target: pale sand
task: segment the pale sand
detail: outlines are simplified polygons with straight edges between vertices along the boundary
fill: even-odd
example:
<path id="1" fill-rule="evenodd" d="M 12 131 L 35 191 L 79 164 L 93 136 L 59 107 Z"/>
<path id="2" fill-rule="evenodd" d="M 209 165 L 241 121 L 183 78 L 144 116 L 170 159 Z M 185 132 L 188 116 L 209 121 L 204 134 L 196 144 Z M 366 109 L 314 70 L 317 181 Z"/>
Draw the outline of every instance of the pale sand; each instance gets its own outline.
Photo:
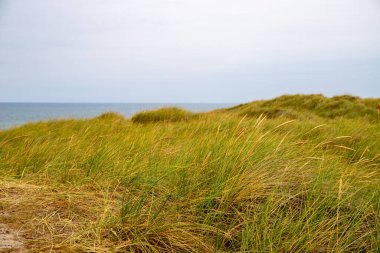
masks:
<path id="1" fill-rule="evenodd" d="M 0 223 L 0 252 L 15 252 L 19 253 L 24 252 L 24 249 L 23 244 L 19 235 L 18 232 L 11 229 L 6 225 Z M 0 213 L 0 215 L 5 215 L 2 213 Z"/>

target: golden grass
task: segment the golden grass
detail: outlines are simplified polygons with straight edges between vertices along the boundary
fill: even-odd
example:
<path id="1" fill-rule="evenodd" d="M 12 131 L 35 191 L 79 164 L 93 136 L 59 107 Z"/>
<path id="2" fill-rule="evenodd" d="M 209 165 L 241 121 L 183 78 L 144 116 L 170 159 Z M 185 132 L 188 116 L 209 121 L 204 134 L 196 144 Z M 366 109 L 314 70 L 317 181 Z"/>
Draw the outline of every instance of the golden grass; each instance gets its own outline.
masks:
<path id="1" fill-rule="evenodd" d="M 206 113 L 192 119 L 175 121 L 165 119 L 154 124 L 136 124 L 118 115 L 108 114 L 89 120 L 66 120 L 35 123 L 0 132 L 0 187 L 2 211 L 10 215 L 0 221 L 22 232 L 25 247 L 32 252 L 284 252 L 376 252 L 380 246 L 380 140 L 380 125 L 360 118 L 325 119 L 320 117 L 312 117 L 301 120 L 283 117 L 268 119 L 264 116 L 246 117 L 231 110 Z"/>

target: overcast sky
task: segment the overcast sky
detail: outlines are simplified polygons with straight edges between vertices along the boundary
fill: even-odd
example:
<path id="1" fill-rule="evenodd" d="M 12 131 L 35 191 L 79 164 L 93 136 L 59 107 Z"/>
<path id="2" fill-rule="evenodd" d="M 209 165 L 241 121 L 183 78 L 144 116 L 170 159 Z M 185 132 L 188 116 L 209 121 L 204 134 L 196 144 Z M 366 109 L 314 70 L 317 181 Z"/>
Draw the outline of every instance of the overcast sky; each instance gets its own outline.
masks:
<path id="1" fill-rule="evenodd" d="M 374 0 L 102 0 L 0 0 L 0 101 L 63 102 L 245 102 L 257 99 L 274 97 L 286 93 L 323 93 L 329 96 L 339 94 L 351 94 L 367 97 L 380 97 L 380 0 Z"/>

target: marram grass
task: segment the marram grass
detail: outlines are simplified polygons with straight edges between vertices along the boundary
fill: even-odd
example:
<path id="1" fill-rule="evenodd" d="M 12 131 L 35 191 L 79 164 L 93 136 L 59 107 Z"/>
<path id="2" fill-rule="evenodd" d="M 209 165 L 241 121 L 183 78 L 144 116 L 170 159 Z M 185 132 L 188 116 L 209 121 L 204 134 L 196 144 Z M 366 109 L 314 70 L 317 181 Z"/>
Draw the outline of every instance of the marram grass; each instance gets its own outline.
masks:
<path id="1" fill-rule="evenodd" d="M 35 123 L 0 132 L 1 211 L 8 215 L 0 218 L 0 222 L 21 231 L 21 237 L 28 251 L 35 252 L 275 252 L 380 252 L 380 125 L 372 116 L 360 115 L 353 117 L 354 111 L 347 117 L 326 117 L 309 109 L 308 116 L 305 107 L 298 109 L 292 106 L 293 113 L 305 115 L 296 117 L 244 114 L 244 109 L 227 109 L 198 115 L 185 120 L 169 120 L 161 115 L 162 110 L 155 111 L 166 120 L 142 120 L 153 124 L 135 123 L 117 114 L 108 113 L 90 120 L 64 120 Z M 260 110 L 256 103 L 240 106 Z M 148 119 L 155 118 L 153 111 L 149 115 Z"/>
<path id="2" fill-rule="evenodd" d="M 134 115 L 131 120 L 135 123 L 145 123 L 166 122 L 170 122 L 183 121 L 188 120 L 194 116 L 194 114 L 193 113 L 186 110 L 174 107 L 165 107 L 156 110 L 140 112 Z"/>

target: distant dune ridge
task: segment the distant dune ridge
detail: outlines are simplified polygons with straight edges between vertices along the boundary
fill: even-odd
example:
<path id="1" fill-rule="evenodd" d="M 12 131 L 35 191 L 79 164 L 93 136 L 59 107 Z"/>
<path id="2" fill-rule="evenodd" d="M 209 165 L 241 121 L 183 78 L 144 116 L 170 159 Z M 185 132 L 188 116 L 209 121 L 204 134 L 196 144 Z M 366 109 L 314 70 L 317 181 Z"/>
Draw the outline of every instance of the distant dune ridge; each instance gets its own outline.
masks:
<path id="1" fill-rule="evenodd" d="M 258 101 L 202 113 L 196 113 L 173 107 L 137 113 L 130 120 L 117 113 L 107 112 L 91 119 L 54 120 L 27 124 L 0 132 L 0 226 L 12 232 L 12 238 L 18 245 L 4 247 L 0 250 L 22 250 L 34 252 L 281 252 L 377 252 L 380 248 L 380 99 L 365 99 L 347 95 L 328 98 L 321 95 L 285 95 L 274 99 Z"/>
<path id="2" fill-rule="evenodd" d="M 355 118 L 359 117 L 366 118 L 369 120 L 377 120 L 378 112 L 380 105 L 380 99 L 370 98 L 363 99 L 359 97 L 348 95 L 337 96 L 330 98 L 328 98 L 320 94 L 315 95 L 286 95 L 270 100 L 257 101 L 250 103 L 238 105 L 227 109 L 227 111 L 237 112 L 242 115 L 255 116 L 262 114 L 266 115 L 269 118 L 286 117 L 293 118 L 299 118 L 301 119 L 315 116 L 330 119 L 342 117 L 347 118 Z"/>

